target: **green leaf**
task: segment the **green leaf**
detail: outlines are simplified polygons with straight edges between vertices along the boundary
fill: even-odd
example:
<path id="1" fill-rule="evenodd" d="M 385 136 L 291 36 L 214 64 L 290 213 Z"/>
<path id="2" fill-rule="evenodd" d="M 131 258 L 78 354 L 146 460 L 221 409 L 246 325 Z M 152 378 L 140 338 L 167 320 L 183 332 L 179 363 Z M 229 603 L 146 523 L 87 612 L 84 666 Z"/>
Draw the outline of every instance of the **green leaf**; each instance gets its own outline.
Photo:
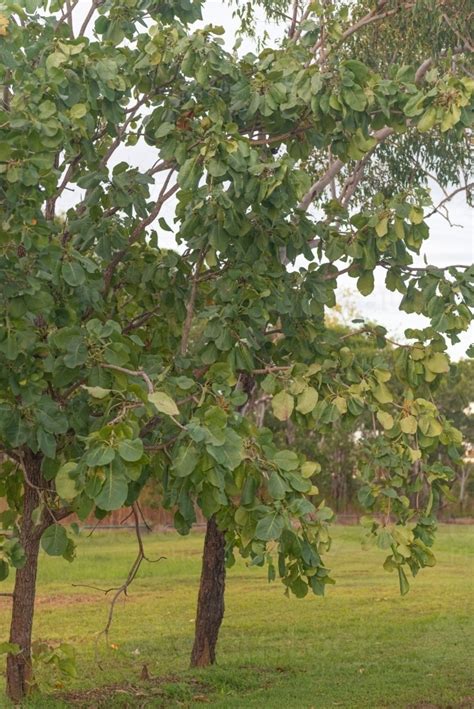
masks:
<path id="1" fill-rule="evenodd" d="M 430 106 L 421 117 L 418 122 L 417 127 L 420 132 L 425 132 L 430 130 L 434 125 L 436 121 L 437 114 L 436 107 Z"/>
<path id="2" fill-rule="evenodd" d="M 83 385 L 82 389 L 84 389 L 94 398 L 98 399 L 102 399 L 106 397 L 111 393 L 112 389 L 106 389 L 102 387 L 98 386 L 87 386 Z"/>
<path id="3" fill-rule="evenodd" d="M 404 417 L 400 421 L 400 427 L 403 433 L 408 434 L 415 434 L 417 430 L 417 419 L 413 416 L 409 415 Z"/>
<path id="4" fill-rule="evenodd" d="M 394 424 L 394 420 L 391 414 L 382 410 L 378 410 L 376 414 L 377 419 L 381 424 L 385 430 L 389 430 L 393 428 Z"/>
<path id="5" fill-rule="evenodd" d="M 284 518 L 277 512 L 273 513 L 273 514 L 266 516 L 259 520 L 255 532 L 255 538 L 265 541 L 270 541 L 279 538 L 285 526 Z"/>
<path id="6" fill-rule="evenodd" d="M 8 576 L 9 575 L 10 567 L 8 563 L 5 559 L 0 559 L 0 582 L 5 580 Z M 0 653 L 1 655 L 1 651 L 0 649 Z"/>
<path id="7" fill-rule="evenodd" d="M 41 427 L 38 427 L 37 432 L 37 441 L 40 449 L 46 457 L 53 459 L 56 455 L 56 440 L 54 435 L 46 431 Z"/>
<path id="8" fill-rule="evenodd" d="M 400 588 L 400 592 L 402 596 L 407 594 L 409 590 L 409 583 L 407 579 L 406 575 L 403 569 L 399 566 L 398 565 L 399 584 Z"/>
<path id="9" fill-rule="evenodd" d="M 176 457 L 173 463 L 173 469 L 178 477 L 187 477 L 193 472 L 200 458 L 199 453 L 195 445 L 191 443 L 187 445 L 183 445 L 179 447 Z"/>
<path id="10" fill-rule="evenodd" d="M 372 393 L 374 397 L 378 401 L 382 404 L 386 404 L 393 401 L 393 395 L 384 383 L 380 383 L 372 389 Z"/>
<path id="11" fill-rule="evenodd" d="M 416 206 L 412 206 L 409 213 L 409 218 L 412 223 L 416 225 L 421 223 L 423 221 L 424 217 L 424 213 L 422 208 Z"/>
<path id="12" fill-rule="evenodd" d="M 276 418 L 282 421 L 286 420 L 290 417 L 294 407 L 294 398 L 289 394 L 285 391 L 281 391 L 273 397 L 272 402 L 272 409 L 274 414 Z"/>
<path id="13" fill-rule="evenodd" d="M 128 483 L 124 477 L 110 469 L 107 469 L 105 481 L 101 490 L 95 498 L 96 505 L 103 510 L 108 511 L 114 510 L 120 508 L 124 503 L 128 495 Z"/>
<path id="14" fill-rule="evenodd" d="M 424 360 L 424 364 L 428 370 L 436 374 L 446 373 L 449 372 L 450 367 L 448 358 L 445 354 L 438 352 L 431 355 L 428 359 Z"/>
<path id="15" fill-rule="evenodd" d="M 295 470 L 299 467 L 299 462 L 298 457 L 296 453 L 290 450 L 281 450 L 274 455 L 273 460 L 280 469 L 286 471 L 290 471 Z"/>
<path id="16" fill-rule="evenodd" d="M 0 645 L 0 655 L 7 654 L 17 655 L 23 652 L 21 647 L 17 643 L 2 642 Z"/>
<path id="17" fill-rule="evenodd" d="M 69 462 L 60 467 L 55 479 L 55 485 L 57 494 L 64 500 L 73 500 L 79 493 L 76 487 L 76 480 L 70 476 L 77 468 L 77 464 L 73 462 Z"/>
<path id="18" fill-rule="evenodd" d="M 118 449 L 119 454 L 122 459 L 128 462 L 135 462 L 141 459 L 143 455 L 144 449 L 142 440 L 139 438 L 129 440 L 123 440 L 119 442 Z"/>
<path id="19" fill-rule="evenodd" d="M 66 550 L 68 545 L 68 539 L 65 528 L 58 524 L 53 524 L 45 530 L 41 538 L 41 546 L 46 553 L 51 556 L 62 556 Z"/>
<path id="20" fill-rule="evenodd" d="M 360 293 L 365 296 L 369 295 L 373 291 L 374 287 L 374 276 L 372 271 L 366 271 L 357 279 L 357 287 Z"/>
<path id="21" fill-rule="evenodd" d="M 87 105 L 83 103 L 77 103 L 70 109 L 70 113 L 71 117 L 75 120 L 78 120 L 82 118 L 87 114 L 88 110 Z"/>
<path id="22" fill-rule="evenodd" d="M 85 459 L 86 464 L 90 467 L 98 467 L 106 465 L 112 462 L 115 457 L 115 450 L 109 446 L 102 445 L 91 449 L 87 452 Z"/>
<path id="23" fill-rule="evenodd" d="M 308 386 L 299 396 L 297 402 L 296 410 L 304 415 L 312 412 L 316 405 L 318 401 L 318 393 L 316 389 L 312 386 Z"/>
<path id="24" fill-rule="evenodd" d="M 63 263 L 61 270 L 62 276 L 68 285 L 72 287 L 76 287 L 81 285 L 85 282 L 86 278 L 85 271 L 79 263 L 75 262 L 67 262 L 67 261 Z"/>
<path id="25" fill-rule="evenodd" d="M 281 478 L 275 470 L 271 474 L 267 484 L 268 490 L 273 499 L 277 500 L 284 499 L 286 491 L 286 487 Z"/>
<path id="26" fill-rule="evenodd" d="M 312 477 L 312 476 L 321 472 L 321 465 L 318 463 L 310 461 L 306 461 L 301 467 L 301 471 L 302 477 L 306 479 Z"/>
<path id="27" fill-rule="evenodd" d="M 175 131 L 175 125 L 171 123 L 167 122 L 163 122 L 158 128 L 155 132 L 155 136 L 156 138 L 160 138 L 165 136 L 172 132 L 174 129 Z"/>
<path id="28" fill-rule="evenodd" d="M 175 416 L 179 415 L 179 410 L 176 404 L 172 398 L 166 393 L 161 391 L 158 391 L 148 396 L 148 400 L 153 404 L 158 411 L 167 415 L 171 416 Z"/>
<path id="29" fill-rule="evenodd" d="M 388 231 L 388 218 L 384 217 L 376 224 L 375 229 L 377 236 L 382 237 L 386 235 Z"/>

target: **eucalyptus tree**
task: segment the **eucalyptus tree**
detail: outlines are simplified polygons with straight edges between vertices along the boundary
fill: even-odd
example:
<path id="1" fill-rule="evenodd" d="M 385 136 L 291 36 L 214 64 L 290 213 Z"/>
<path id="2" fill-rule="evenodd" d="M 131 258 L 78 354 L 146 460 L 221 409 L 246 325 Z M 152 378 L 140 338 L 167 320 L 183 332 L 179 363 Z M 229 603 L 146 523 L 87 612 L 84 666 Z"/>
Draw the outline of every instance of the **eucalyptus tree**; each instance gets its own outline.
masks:
<path id="1" fill-rule="evenodd" d="M 393 65 L 382 74 L 357 60 L 335 57 L 340 44 L 354 32 L 339 23 L 317 30 L 326 8 L 311 2 L 301 19 L 296 2 L 294 29 L 280 46 L 240 57 L 225 50 L 218 26 L 191 26 L 199 18 L 201 1 L 93 2 L 84 17 L 75 3 L 28 0 L 20 4 L 5 2 L 0 13 L 0 172 L 1 226 L 0 441 L 4 461 L 0 486 L 9 508 L 3 514 L 1 575 L 16 567 L 7 675 L 9 697 L 20 700 L 32 686 L 31 635 L 39 548 L 72 561 L 74 538 L 61 522 L 74 512 L 82 519 L 129 505 L 138 520 L 137 497 L 151 475 L 161 486 L 163 504 L 175 510 L 175 527 L 187 534 L 199 505 L 208 521 L 193 664 L 212 663 L 222 616 L 225 568 L 238 552 L 255 564 L 268 564 L 269 579 L 279 576 L 292 594 L 323 593 L 331 578 L 323 560 L 332 512 L 321 498 L 315 505 L 317 464 L 295 451 L 277 448 L 270 430 L 257 425 L 251 412 L 262 392 L 271 397 L 275 417 L 322 429 L 343 417 L 356 426 L 358 417 L 369 409 L 377 428 L 364 470 L 364 504 L 370 513 L 384 513 L 385 523 L 371 517 L 367 533 L 388 553 L 384 568 L 397 572 L 402 593 L 409 588 L 406 573 L 434 563 L 432 501 L 450 478 L 449 468 L 422 462 L 440 443 L 454 454 L 461 436 L 429 400 L 429 387 L 449 369 L 445 337 L 455 338 L 470 322 L 470 269 L 412 267 L 412 258 L 430 234 L 424 220 L 429 198 L 415 186 L 397 194 L 376 193 L 355 212 L 349 212 L 347 199 L 366 160 L 390 137 L 411 130 L 464 130 L 473 86 L 450 54 L 437 68 Z M 338 277 L 349 272 L 364 295 L 373 289 L 373 270 L 379 265 L 387 270 L 387 287 L 399 291 L 403 310 L 427 313 L 432 326 L 407 333 L 414 344 L 397 346 L 395 373 L 384 356 L 385 329 L 369 330 L 377 345 L 370 361 L 359 362 L 346 340 L 327 330 L 323 314 L 334 304 Z M 346 172 L 341 194 L 327 203 L 324 190 Z M 412 491 L 426 484 L 432 493 L 411 505 Z M 330 160 L 312 179 L 317 150 Z M 162 249 L 167 230 L 173 232 L 178 249 Z M 403 397 L 394 400 L 393 375 L 403 384 Z M 325 203 L 322 214 L 310 209 L 317 200 Z M 288 268 L 301 255 L 307 266 Z M 141 546 L 130 579 L 144 556 Z"/>

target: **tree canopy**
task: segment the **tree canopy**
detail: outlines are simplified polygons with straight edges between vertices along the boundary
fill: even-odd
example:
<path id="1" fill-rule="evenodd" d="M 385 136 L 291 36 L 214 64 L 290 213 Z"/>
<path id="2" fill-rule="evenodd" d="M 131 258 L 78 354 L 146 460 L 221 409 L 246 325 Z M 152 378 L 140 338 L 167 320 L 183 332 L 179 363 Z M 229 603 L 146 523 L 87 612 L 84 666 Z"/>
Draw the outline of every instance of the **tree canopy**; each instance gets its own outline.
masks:
<path id="1" fill-rule="evenodd" d="M 27 0 L 20 5 L 7 2 L 0 13 L 0 192 L 2 205 L 0 271 L 4 297 L 0 304 L 0 444 L 5 457 L 0 487 L 10 506 L 2 515 L 4 529 L 2 573 L 25 564 L 25 535 L 39 535 L 46 553 L 73 558 L 73 538 L 59 522 L 73 511 L 82 519 L 133 504 L 150 475 L 159 480 L 165 505 L 175 509 L 175 528 L 185 534 L 194 522 L 196 504 L 226 532 L 228 561 L 236 549 L 255 564 L 268 564 L 270 578 L 278 576 L 295 595 L 322 594 L 331 578 L 323 560 L 333 514 L 322 499 L 313 505 L 318 464 L 297 451 L 277 447 L 270 429 L 257 426 L 251 410 L 259 395 L 269 395 L 276 419 L 323 430 L 342 418 L 356 428 L 359 417 L 370 411 L 376 428 L 364 470 L 363 502 L 371 535 L 388 554 L 384 567 L 397 571 L 402 594 L 409 588 L 406 573 L 433 563 L 433 500 L 450 478 L 450 470 L 428 457 L 441 444 L 456 458 L 461 435 L 431 402 L 430 387 L 449 370 L 445 339 L 455 341 L 471 320 L 473 269 L 463 265 L 444 268 L 413 266 L 413 258 L 428 237 L 429 196 L 419 180 L 401 181 L 400 191 L 373 191 L 357 206 L 352 199 L 366 166 L 394 136 L 462 136 L 468 125 L 473 82 L 463 71 L 464 45 L 455 56 L 450 45 L 426 57 L 374 65 L 339 51 L 366 15 L 339 11 L 329 23 L 324 4 L 312 3 L 281 44 L 241 56 L 224 49 L 219 26 L 191 27 L 200 15 L 200 1 L 126 3 L 113 0 L 92 4 L 86 17 L 76 20 L 72 4 Z M 325 310 L 335 305 L 338 276 L 348 272 L 364 296 L 372 292 L 375 267 L 385 268 L 387 288 L 400 293 L 400 310 L 426 314 L 431 325 L 406 332 L 411 344 L 394 345 L 394 368 L 385 353 L 386 329 L 364 329 L 377 345 L 362 358 L 325 323 Z M 177 250 L 161 248 L 164 232 L 173 232 Z M 368 13 L 383 16 L 390 3 L 381 2 Z M 391 11 L 410 12 L 407 3 L 395 3 Z M 145 144 L 148 168 L 136 156 Z M 429 496 L 411 494 L 428 485 Z"/>

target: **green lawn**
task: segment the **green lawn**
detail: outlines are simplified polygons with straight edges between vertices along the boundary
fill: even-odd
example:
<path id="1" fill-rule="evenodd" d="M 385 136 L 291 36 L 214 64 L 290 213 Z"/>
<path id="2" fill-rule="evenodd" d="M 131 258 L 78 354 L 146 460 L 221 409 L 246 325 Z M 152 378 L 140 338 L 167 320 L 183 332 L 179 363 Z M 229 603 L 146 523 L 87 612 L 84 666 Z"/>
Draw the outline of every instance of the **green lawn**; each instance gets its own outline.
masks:
<path id="1" fill-rule="evenodd" d="M 105 624 L 109 602 L 93 589 L 73 587 L 74 583 L 108 587 L 122 583 L 135 554 L 134 537 L 127 532 L 104 532 L 80 539 L 77 559 L 73 564 L 46 557 L 41 558 L 35 639 L 64 640 L 77 646 L 79 678 L 65 682 L 63 688 L 45 687 L 48 672 L 41 670 L 40 677 L 45 695 L 28 703 L 27 707 L 196 707 L 204 705 L 225 709 L 251 707 L 289 709 L 339 707 L 350 709 L 380 707 L 474 707 L 473 654 L 474 527 L 444 526 L 440 531 L 437 547 L 438 566 L 423 571 L 414 581 L 407 597 L 399 597 L 397 578 L 381 569 L 384 553 L 376 549 L 362 551 L 359 543 L 361 531 L 354 527 L 334 527 L 335 546 L 327 558 L 337 582 L 325 598 L 286 599 L 280 583 L 267 584 L 264 570 L 247 568 L 242 561 L 230 571 L 227 584 L 226 613 L 219 644 L 219 666 L 195 673 L 188 670 L 203 537 L 197 533 L 183 539 L 173 533 L 145 535 L 147 554 L 168 557 L 156 564 L 144 564 L 127 600 L 118 602 L 108 648 L 100 643 L 100 670 L 94 656 L 94 636 Z M 6 640 L 10 602 L 3 597 L 0 612 L 1 638 Z M 152 679 L 143 682 L 139 677 L 145 662 Z"/>

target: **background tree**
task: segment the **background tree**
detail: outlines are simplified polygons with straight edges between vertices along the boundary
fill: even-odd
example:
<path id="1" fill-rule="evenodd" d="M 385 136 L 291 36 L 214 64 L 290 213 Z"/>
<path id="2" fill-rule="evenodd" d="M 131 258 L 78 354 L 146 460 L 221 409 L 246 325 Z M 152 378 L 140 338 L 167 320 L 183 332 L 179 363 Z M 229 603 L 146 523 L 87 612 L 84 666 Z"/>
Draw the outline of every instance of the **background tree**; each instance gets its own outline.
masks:
<path id="1" fill-rule="evenodd" d="M 364 469 L 364 507 L 397 520 L 395 526 L 373 521 L 368 533 L 389 551 L 385 567 L 398 573 L 402 593 L 408 589 L 407 573 L 433 563 L 433 499 L 445 486 L 451 471 L 428 457 L 441 443 L 453 451 L 461 436 L 428 399 L 430 386 L 449 369 L 444 332 L 453 340 L 470 322 L 469 268 L 413 268 L 412 258 L 429 234 L 423 217 L 427 196 L 415 189 L 392 195 L 378 193 L 350 215 L 343 195 L 327 204 L 319 217 L 308 209 L 347 168 L 344 194 L 351 190 L 362 160 L 386 139 L 434 116 L 433 129 L 467 125 L 472 83 L 448 56 L 431 74 L 393 65 L 384 77 L 360 62 L 330 60 L 341 41 L 339 30 L 326 26 L 324 46 L 317 29 L 322 7 L 308 8 L 316 17 L 298 28 L 281 48 L 239 58 L 223 49 L 220 27 L 189 29 L 200 13 L 200 2 L 141 2 L 133 7 L 113 0 L 91 5 L 86 17 L 78 17 L 75 5 L 32 0 L 23 7 L 7 3 L 1 15 L 0 193 L 2 205 L 0 272 L 5 294 L 0 306 L 0 443 L 6 459 L 1 484 L 10 509 L 3 515 L 2 576 L 16 566 L 7 678 L 9 697 L 19 701 L 31 686 L 31 639 L 38 550 L 73 559 L 73 539 L 59 522 L 74 511 L 81 519 L 129 505 L 138 520 L 137 496 L 150 475 L 160 482 L 164 505 L 174 509 L 177 531 L 188 533 L 198 504 L 209 521 L 202 584 L 218 579 L 213 597 L 200 596 L 193 664 L 212 663 L 223 610 L 224 560 L 232 564 L 234 549 L 255 564 L 268 564 L 269 578 L 279 577 L 294 595 L 321 594 L 331 579 L 322 557 L 330 542 L 328 524 L 333 514 L 316 495 L 312 480 L 318 466 L 292 449 L 279 449 L 269 429 L 258 427 L 249 412 L 259 391 L 272 396 L 272 409 L 277 419 L 311 427 L 327 426 L 343 418 L 354 426 L 368 409 L 378 423 Z M 396 347 L 396 375 L 404 397 L 395 401 L 383 327 L 371 331 L 377 346 L 371 358 L 360 358 L 324 322 L 325 309 L 334 305 L 338 276 L 349 272 L 364 295 L 373 288 L 373 270 L 379 263 L 387 270 L 387 286 L 400 291 L 404 310 L 428 313 L 432 327 L 408 333 L 415 344 Z M 329 157 L 322 174 L 310 179 L 315 150 Z M 160 239 L 172 229 L 180 250 L 161 250 Z M 293 271 L 286 266 L 302 254 L 310 264 Z M 144 558 L 141 545 L 129 581 Z M 411 494 L 426 485 L 428 497 Z"/>

